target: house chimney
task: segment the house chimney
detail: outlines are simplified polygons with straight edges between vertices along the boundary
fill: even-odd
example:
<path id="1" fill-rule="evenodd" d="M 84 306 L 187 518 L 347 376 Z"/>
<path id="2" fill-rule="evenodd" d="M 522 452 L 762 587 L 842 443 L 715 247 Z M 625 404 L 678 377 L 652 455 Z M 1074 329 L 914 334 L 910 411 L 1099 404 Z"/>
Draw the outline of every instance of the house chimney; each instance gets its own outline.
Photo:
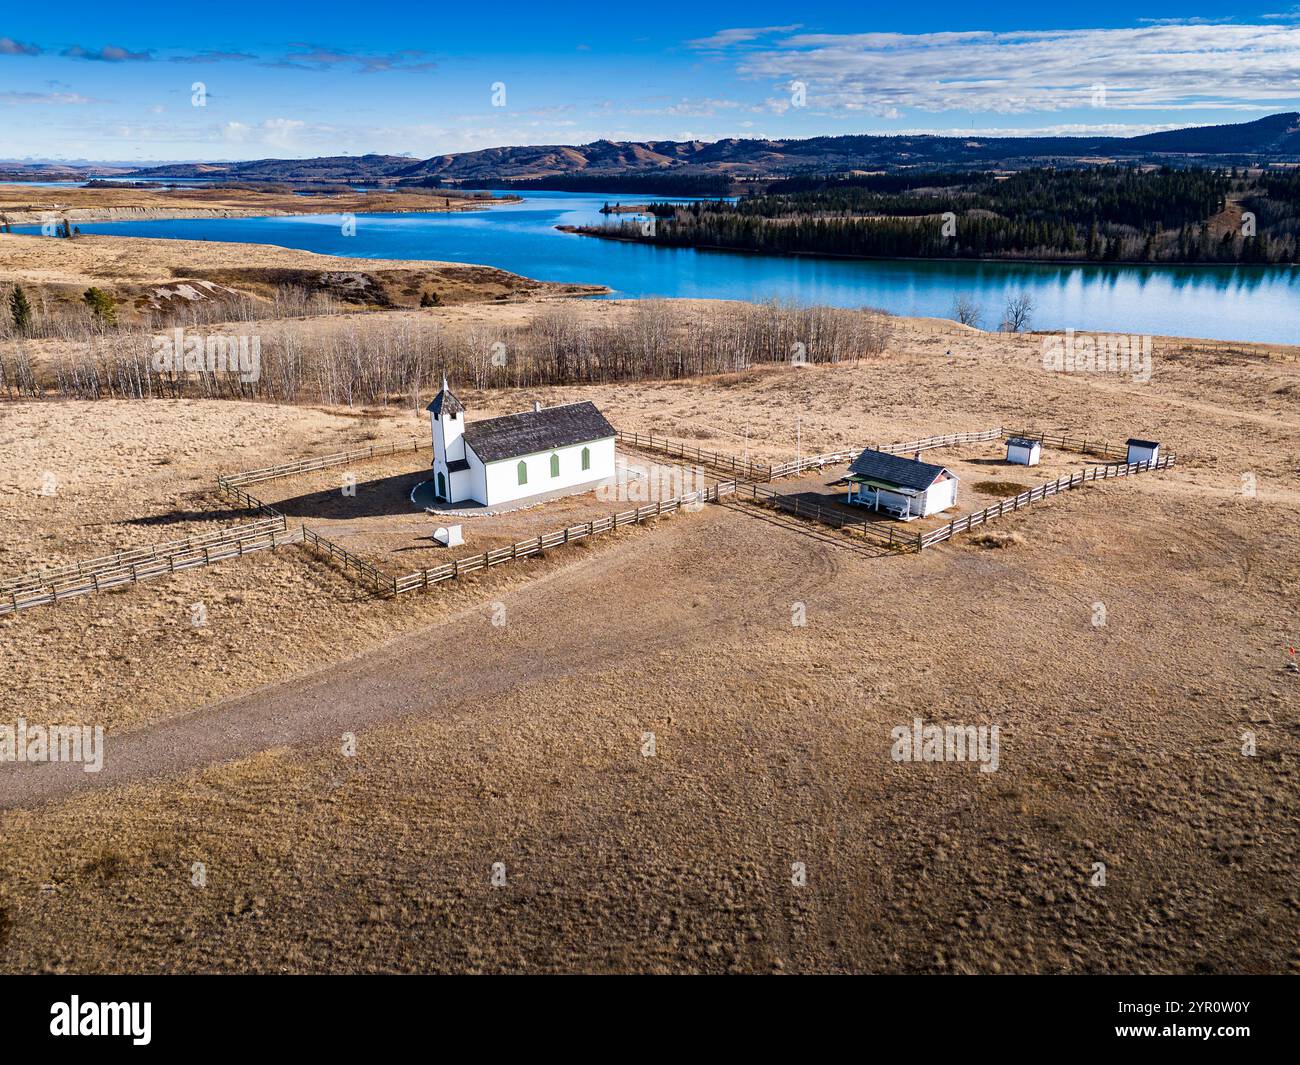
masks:
<path id="1" fill-rule="evenodd" d="M 542 409 L 542 405 L 540 401 L 534 399 L 533 406 L 533 412 L 540 412 Z"/>

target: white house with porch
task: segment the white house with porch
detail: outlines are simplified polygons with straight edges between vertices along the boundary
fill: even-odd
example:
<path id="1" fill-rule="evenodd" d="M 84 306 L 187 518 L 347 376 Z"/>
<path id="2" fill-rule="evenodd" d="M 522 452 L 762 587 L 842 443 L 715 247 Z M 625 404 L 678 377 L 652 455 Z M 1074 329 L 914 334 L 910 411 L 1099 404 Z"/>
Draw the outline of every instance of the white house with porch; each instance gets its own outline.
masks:
<path id="1" fill-rule="evenodd" d="M 889 513 L 902 520 L 910 520 L 940 512 L 955 505 L 959 478 L 944 467 L 867 448 L 849 467 L 847 502 Z"/>
<path id="2" fill-rule="evenodd" d="M 590 401 L 544 408 L 538 403 L 529 411 L 466 423 L 464 406 L 449 389 L 444 378 L 442 388 L 426 409 L 430 412 L 433 443 L 433 480 L 436 499 L 446 503 L 475 502 L 489 507 L 530 497 L 581 492 L 615 476 L 615 430 Z"/>

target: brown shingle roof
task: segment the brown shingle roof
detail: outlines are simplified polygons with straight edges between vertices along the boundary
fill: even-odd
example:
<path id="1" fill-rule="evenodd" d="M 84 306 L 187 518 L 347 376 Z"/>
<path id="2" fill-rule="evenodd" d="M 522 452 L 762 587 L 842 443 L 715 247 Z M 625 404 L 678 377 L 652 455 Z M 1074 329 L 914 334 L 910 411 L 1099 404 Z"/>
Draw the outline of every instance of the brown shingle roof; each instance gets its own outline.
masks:
<path id="1" fill-rule="evenodd" d="M 948 472 L 944 467 L 866 448 L 849 467 L 851 474 L 920 491 L 927 489 L 940 475 Z"/>
<path id="2" fill-rule="evenodd" d="M 615 436 L 615 430 L 590 401 L 563 405 L 508 415 L 467 424 L 463 435 L 466 443 L 484 463 L 494 462 Z"/>

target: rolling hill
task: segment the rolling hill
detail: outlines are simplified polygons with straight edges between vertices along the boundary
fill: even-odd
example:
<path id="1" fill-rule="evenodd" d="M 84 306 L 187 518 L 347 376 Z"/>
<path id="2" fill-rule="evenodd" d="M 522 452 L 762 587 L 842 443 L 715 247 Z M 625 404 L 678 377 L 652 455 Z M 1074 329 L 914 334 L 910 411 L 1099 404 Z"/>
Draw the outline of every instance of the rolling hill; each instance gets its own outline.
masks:
<path id="1" fill-rule="evenodd" d="M 846 135 L 784 140 L 729 138 L 717 141 L 594 142 L 583 145 L 506 146 L 416 160 L 406 156 L 375 155 L 172 165 L 139 170 L 134 176 L 189 178 L 215 175 L 241 181 L 384 183 L 400 185 L 479 184 L 506 179 L 521 180 L 578 175 L 612 178 L 654 174 L 724 175 L 736 178 L 772 178 L 807 173 L 863 169 L 1003 167 L 1086 164 L 1096 162 L 1181 162 L 1196 165 L 1239 165 L 1300 162 L 1300 112 L 1281 113 L 1246 123 L 1190 128 L 1129 137 L 981 137 Z"/>

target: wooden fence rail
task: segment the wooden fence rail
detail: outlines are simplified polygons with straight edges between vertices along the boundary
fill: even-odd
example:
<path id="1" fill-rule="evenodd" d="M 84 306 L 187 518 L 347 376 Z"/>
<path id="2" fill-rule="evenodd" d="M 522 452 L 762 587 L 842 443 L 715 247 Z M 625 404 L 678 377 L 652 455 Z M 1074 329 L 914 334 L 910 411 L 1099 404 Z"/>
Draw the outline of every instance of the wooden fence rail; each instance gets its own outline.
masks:
<path id="1" fill-rule="evenodd" d="M 42 587 L 127 567 L 134 563 L 141 563 L 180 554 L 195 549 L 262 535 L 269 532 L 282 532 L 285 528 L 284 518 L 266 519 L 173 541 L 157 543 L 120 551 L 109 555 L 79 561 L 62 566 L 31 572 L 0 580 L 0 595 L 36 590 Z"/>
<path id="2" fill-rule="evenodd" d="M 948 539 L 958 532 L 966 531 L 1008 513 L 1033 504 L 1054 495 L 1098 480 L 1135 475 L 1155 469 L 1166 469 L 1174 465 L 1176 459 L 1171 453 L 1153 461 L 1102 465 L 1075 472 L 1051 482 L 1036 486 L 1018 495 L 1004 499 L 980 511 L 965 515 L 939 528 L 919 535 L 919 549 L 924 549 Z"/>
<path id="3" fill-rule="evenodd" d="M 734 475 L 756 480 L 770 480 L 770 469 L 768 465 L 722 453 L 706 450 L 662 437 L 657 437 L 652 433 L 640 434 L 616 429 L 616 439 L 620 443 L 685 459 L 693 459 L 699 464 L 730 472 Z"/>
<path id="4" fill-rule="evenodd" d="M 258 499 L 243 489 L 232 485 L 218 478 L 218 487 L 221 492 L 237 502 L 243 507 L 266 515 L 270 518 L 278 520 L 283 524 L 285 520 L 283 513 L 276 508 Z"/>
<path id="5" fill-rule="evenodd" d="M 454 560 L 437 567 L 418 570 L 394 579 L 394 595 L 425 588 L 474 572 L 512 561 L 535 556 L 562 545 L 609 532 L 621 527 L 637 524 L 693 506 L 713 502 L 736 491 L 738 482 L 732 480 L 667 500 L 659 501 L 636 509 L 614 513 L 588 522 L 572 525 L 497 549 L 466 558 Z"/>
<path id="6" fill-rule="evenodd" d="M 56 603 L 64 600 L 198 567 L 295 542 L 300 538 L 297 530 L 290 531 L 267 523 L 266 527 L 252 532 L 249 527 L 227 531 L 225 538 L 151 557 L 25 589 L 8 591 L 0 599 L 0 614 L 12 613 L 33 607 Z"/>
<path id="7" fill-rule="evenodd" d="M 380 445 L 374 445 L 321 456 L 311 456 L 292 462 L 218 476 L 219 484 L 235 487 L 369 459 L 407 452 L 415 452 L 431 448 L 431 438 L 414 438 L 408 443 Z"/>
<path id="8" fill-rule="evenodd" d="M 836 528 L 860 532 L 864 537 L 894 549 L 910 551 L 919 550 L 917 536 L 895 528 L 894 523 L 880 523 L 846 514 L 837 508 L 809 502 L 790 495 L 784 495 L 755 483 L 742 483 L 736 487 L 737 498 L 746 498 Z"/>
<path id="9" fill-rule="evenodd" d="M 302 525 L 300 535 L 303 542 L 319 552 L 341 561 L 345 573 L 350 569 L 355 569 L 363 578 L 382 598 L 396 594 L 396 579 L 387 573 L 333 541 L 321 536 Z"/>
<path id="10" fill-rule="evenodd" d="M 910 454 L 941 447 L 947 447 L 965 443 L 982 442 L 1001 439 L 1005 434 L 1001 427 L 981 431 L 960 433 L 929 437 L 914 441 L 871 445 L 872 449 L 892 454 Z"/>

